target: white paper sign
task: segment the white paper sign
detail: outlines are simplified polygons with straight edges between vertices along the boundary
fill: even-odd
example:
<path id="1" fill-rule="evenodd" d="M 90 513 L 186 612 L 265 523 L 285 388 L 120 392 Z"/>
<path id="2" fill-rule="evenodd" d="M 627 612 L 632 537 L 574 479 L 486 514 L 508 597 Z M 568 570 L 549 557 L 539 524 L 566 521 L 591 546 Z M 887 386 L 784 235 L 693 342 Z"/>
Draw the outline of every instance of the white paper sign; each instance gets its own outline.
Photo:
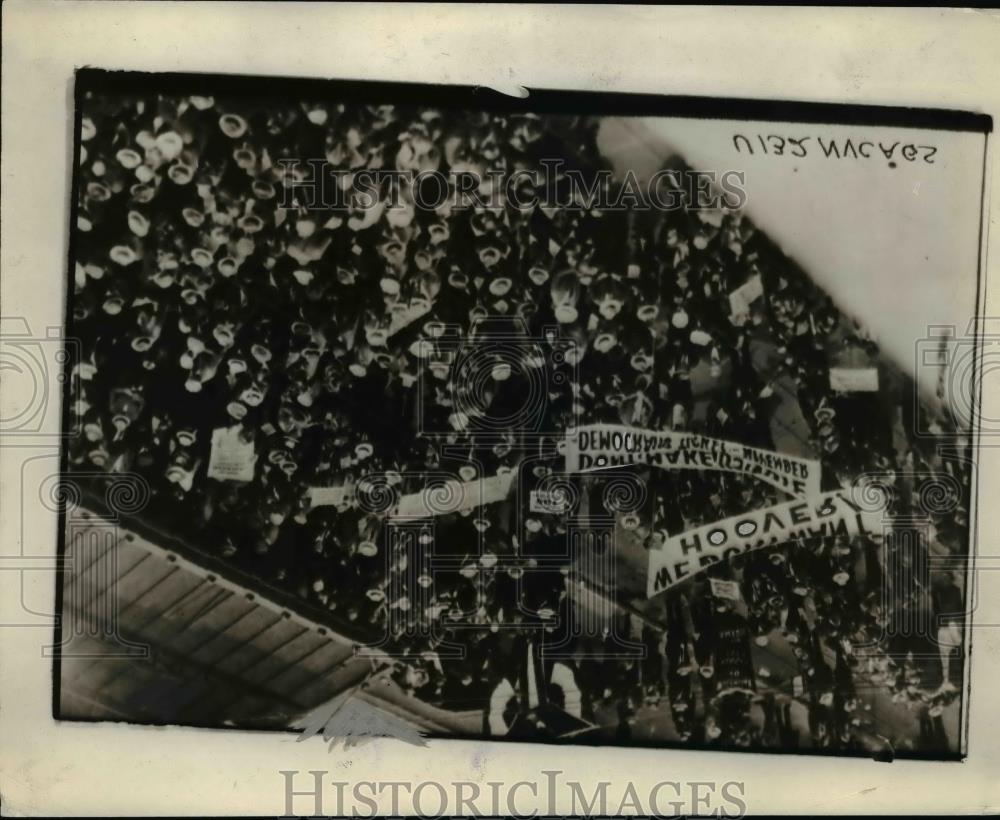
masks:
<path id="1" fill-rule="evenodd" d="M 829 372 L 831 389 L 843 392 L 877 392 L 879 389 L 878 368 L 831 368 Z"/>
<path id="2" fill-rule="evenodd" d="M 735 581 L 731 581 L 713 578 L 709 579 L 712 594 L 713 596 L 734 601 L 739 601 L 741 597 L 739 585 Z"/>
<path id="3" fill-rule="evenodd" d="M 745 299 L 748 304 L 752 303 L 756 299 L 763 295 L 763 287 L 760 275 L 753 275 L 742 287 Z"/>
<path id="4" fill-rule="evenodd" d="M 742 285 L 730 293 L 729 298 L 732 317 L 740 324 L 749 312 L 750 306 L 753 301 L 763 295 L 763 285 L 759 275 L 755 275 Z"/>
<path id="5" fill-rule="evenodd" d="M 344 485 L 345 486 L 322 487 L 313 487 L 309 489 L 311 507 L 331 506 L 340 507 L 346 504 L 353 496 L 353 490 L 350 486 Z"/>
<path id="6" fill-rule="evenodd" d="M 207 474 L 210 479 L 249 482 L 254 478 L 255 456 L 254 442 L 243 440 L 239 425 L 228 428 L 219 428 L 213 431 L 211 442 L 211 452 Z"/>
<path id="7" fill-rule="evenodd" d="M 558 491 L 532 490 L 529 495 L 529 512 L 536 513 L 559 514 L 565 513 L 568 507 L 568 500 L 564 493 Z"/>

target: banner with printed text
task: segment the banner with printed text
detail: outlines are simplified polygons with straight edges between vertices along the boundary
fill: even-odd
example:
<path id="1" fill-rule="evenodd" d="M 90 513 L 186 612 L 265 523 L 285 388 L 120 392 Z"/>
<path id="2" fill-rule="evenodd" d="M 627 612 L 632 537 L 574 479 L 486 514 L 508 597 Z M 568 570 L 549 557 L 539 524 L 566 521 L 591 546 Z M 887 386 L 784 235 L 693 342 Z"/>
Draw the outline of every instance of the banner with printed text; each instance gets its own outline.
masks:
<path id="1" fill-rule="evenodd" d="M 873 510 L 874 504 L 868 503 L 863 507 L 854 501 L 849 491 L 838 490 L 809 501 L 797 500 L 731 517 L 667 538 L 660 548 L 649 552 L 647 595 L 652 597 L 716 562 L 752 550 L 773 546 L 793 540 L 843 535 L 849 537 L 860 534 L 883 535 L 883 510 Z"/>
<path id="2" fill-rule="evenodd" d="M 725 470 L 756 477 L 792 495 L 802 498 L 814 498 L 820 495 L 820 462 L 769 451 L 694 433 L 644 430 L 621 425 L 595 424 L 581 427 L 567 433 L 565 453 L 567 472 L 583 472 L 635 464 L 647 465 L 667 469 Z"/>

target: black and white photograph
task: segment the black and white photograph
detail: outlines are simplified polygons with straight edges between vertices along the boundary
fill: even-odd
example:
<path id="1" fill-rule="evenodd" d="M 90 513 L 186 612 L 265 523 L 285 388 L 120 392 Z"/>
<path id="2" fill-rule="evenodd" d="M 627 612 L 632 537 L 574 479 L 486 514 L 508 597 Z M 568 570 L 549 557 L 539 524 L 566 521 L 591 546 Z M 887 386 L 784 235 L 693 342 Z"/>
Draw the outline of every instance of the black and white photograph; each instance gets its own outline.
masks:
<path id="1" fill-rule="evenodd" d="M 0 18 L 0 816 L 665 817 L 993 815 L 1000 811 L 998 673 L 1000 655 L 999 322 L 995 237 L 1000 208 L 994 129 L 1000 110 L 1000 16 L 988 9 L 791 6 L 6 0 Z"/>
<path id="2" fill-rule="evenodd" d="M 61 609 L 53 709 L 58 719 L 297 731 L 331 737 L 374 719 L 408 736 L 959 760 L 965 751 L 968 563 L 974 541 L 975 340 L 984 159 L 990 118 L 964 112 L 532 90 L 527 99 L 486 88 L 78 71 L 62 474 L 48 489 L 62 516 Z"/>

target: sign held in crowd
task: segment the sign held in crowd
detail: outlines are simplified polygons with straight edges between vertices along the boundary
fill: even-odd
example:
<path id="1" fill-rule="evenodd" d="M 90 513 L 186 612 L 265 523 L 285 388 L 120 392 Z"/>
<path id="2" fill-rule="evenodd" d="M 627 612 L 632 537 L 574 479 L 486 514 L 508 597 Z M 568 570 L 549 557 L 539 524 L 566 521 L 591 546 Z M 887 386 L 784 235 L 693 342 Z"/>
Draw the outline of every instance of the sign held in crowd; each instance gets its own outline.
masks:
<path id="1" fill-rule="evenodd" d="M 565 451 L 567 472 L 584 472 L 613 467 L 641 464 L 668 469 L 724 470 L 756 477 L 794 496 L 802 498 L 814 498 L 820 495 L 820 462 L 778 453 L 693 433 L 646 430 L 611 424 L 593 424 L 568 432 Z"/>
<path id="2" fill-rule="evenodd" d="M 255 450 L 253 440 L 244 440 L 239 426 L 215 429 L 212 434 L 210 457 L 207 474 L 210 479 L 247 482 L 254 480 Z"/>
<path id="3" fill-rule="evenodd" d="M 510 472 L 464 482 L 450 481 L 442 485 L 427 487 L 422 491 L 402 496 L 397 506 L 390 513 L 389 518 L 423 518 L 464 511 L 505 500 L 509 494 L 516 476 L 514 472 Z"/>
<path id="4" fill-rule="evenodd" d="M 837 490 L 810 501 L 797 500 L 727 518 L 666 539 L 661 548 L 650 552 L 647 583 L 647 596 L 652 597 L 716 562 L 756 549 L 778 545 L 792 540 L 865 534 L 880 535 L 883 531 L 883 511 L 859 506 L 847 491 Z"/>
<path id="5" fill-rule="evenodd" d="M 354 489 L 352 485 L 346 484 L 345 485 L 324 487 L 313 487 L 309 489 L 311 507 L 334 506 L 339 508 L 350 505 L 354 499 Z"/>
<path id="6" fill-rule="evenodd" d="M 878 369 L 873 368 L 831 368 L 829 372 L 830 386 L 832 390 L 844 392 L 878 392 L 879 386 Z"/>
<path id="7" fill-rule="evenodd" d="M 763 295 L 763 288 L 760 276 L 756 274 L 729 294 L 731 317 L 734 324 L 743 325 L 749 316 L 751 304 L 758 298 Z"/>
<path id="8" fill-rule="evenodd" d="M 529 509 L 531 513 L 562 514 L 567 511 L 569 504 L 568 500 L 565 494 L 557 490 L 531 490 L 529 496 Z"/>
<path id="9" fill-rule="evenodd" d="M 504 500 L 509 494 L 515 477 L 513 472 L 463 482 L 456 478 L 439 483 L 429 485 L 420 491 L 401 496 L 398 501 L 388 512 L 388 518 L 424 518 L 465 511 Z M 353 484 L 344 486 L 316 487 L 309 488 L 311 507 L 333 506 L 344 509 L 357 503 L 356 488 Z"/>
<path id="10" fill-rule="evenodd" d="M 734 581 L 725 580 L 714 578 L 709 579 L 712 594 L 714 597 L 734 601 L 739 601 L 741 597 L 739 585 Z"/>

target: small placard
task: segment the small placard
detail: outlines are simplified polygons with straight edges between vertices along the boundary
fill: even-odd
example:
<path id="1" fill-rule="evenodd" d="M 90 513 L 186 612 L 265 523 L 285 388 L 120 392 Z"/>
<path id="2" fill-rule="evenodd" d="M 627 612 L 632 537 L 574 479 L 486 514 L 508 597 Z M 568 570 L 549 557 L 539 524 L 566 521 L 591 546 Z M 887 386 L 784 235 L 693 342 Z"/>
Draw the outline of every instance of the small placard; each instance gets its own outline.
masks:
<path id="1" fill-rule="evenodd" d="M 763 285 L 759 275 L 755 275 L 729 294 L 729 298 L 732 318 L 736 324 L 743 324 L 749 314 L 751 302 L 763 295 Z"/>
<path id="2" fill-rule="evenodd" d="M 567 508 L 567 499 L 565 494 L 559 491 L 537 490 L 532 490 L 529 495 L 529 510 L 533 513 L 561 514 L 566 512 Z"/>
<path id="3" fill-rule="evenodd" d="M 739 586 L 735 581 L 730 581 L 713 578 L 709 579 L 713 596 L 734 601 L 739 601 L 741 596 Z"/>
<path id="4" fill-rule="evenodd" d="M 253 440 L 247 441 L 242 437 L 240 426 L 225 428 L 219 428 L 213 431 L 211 442 L 211 453 L 207 474 L 210 479 L 248 482 L 253 479 L 255 467 L 255 450 Z"/>
<path id="5" fill-rule="evenodd" d="M 348 500 L 350 496 L 348 486 L 334 486 L 330 487 L 312 487 L 309 491 L 311 507 L 330 506 L 339 507 L 344 505 Z"/>
<path id="6" fill-rule="evenodd" d="M 878 370 L 874 368 L 831 368 L 829 372 L 831 389 L 843 392 L 877 392 L 879 388 Z"/>

